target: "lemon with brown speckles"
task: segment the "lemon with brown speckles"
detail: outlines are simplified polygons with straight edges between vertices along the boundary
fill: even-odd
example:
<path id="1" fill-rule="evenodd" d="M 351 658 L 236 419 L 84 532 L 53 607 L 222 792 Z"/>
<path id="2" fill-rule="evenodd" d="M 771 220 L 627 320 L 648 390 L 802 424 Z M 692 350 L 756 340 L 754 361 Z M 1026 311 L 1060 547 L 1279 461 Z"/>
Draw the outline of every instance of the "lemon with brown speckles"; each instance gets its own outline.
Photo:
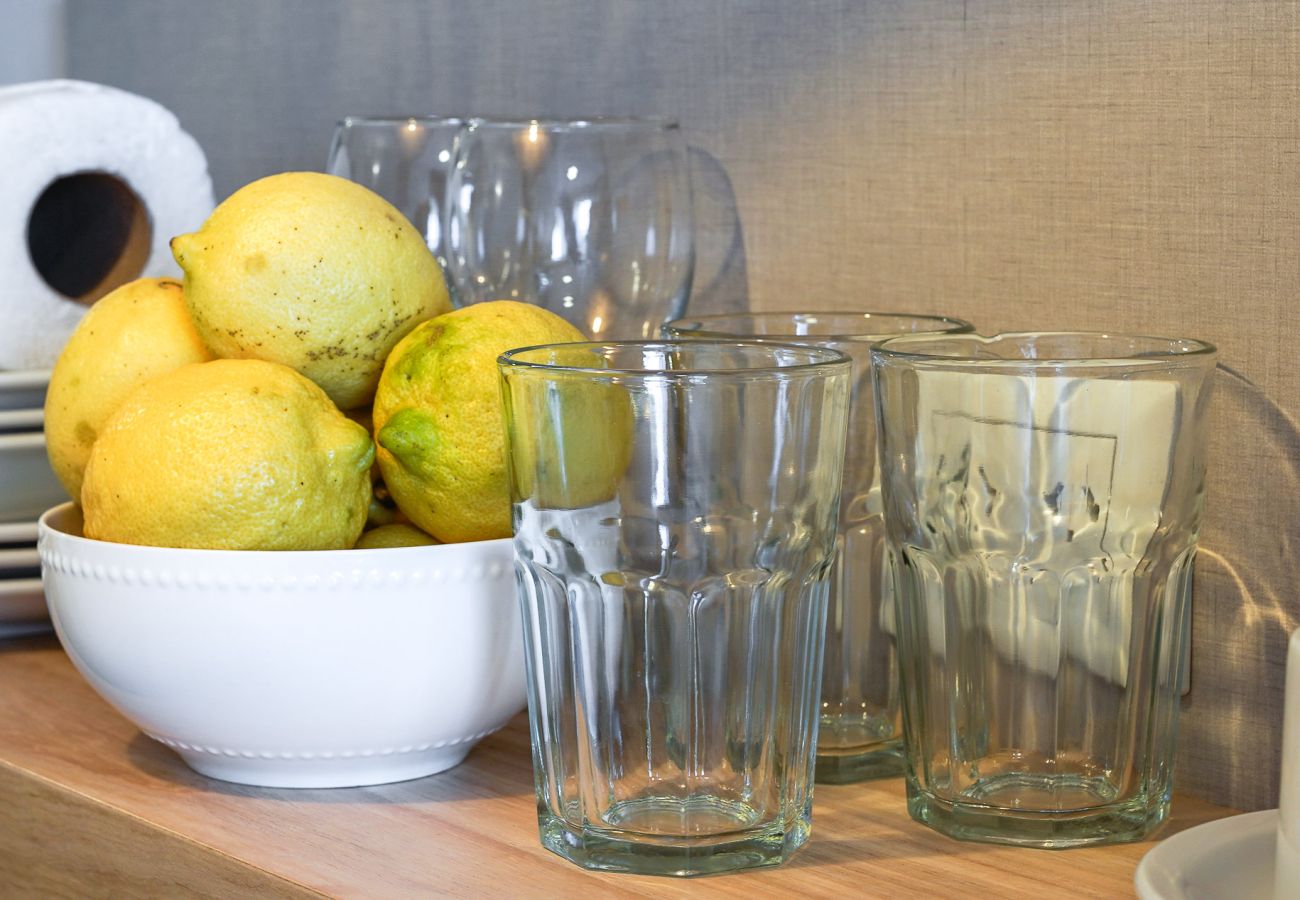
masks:
<path id="1" fill-rule="evenodd" d="M 385 484 L 400 509 L 418 526 L 444 543 L 505 537 L 511 535 L 511 511 L 505 459 L 503 408 L 498 380 L 497 357 L 506 350 L 527 345 L 585 340 L 581 332 L 560 317 L 534 305 L 510 301 L 493 301 L 470 305 L 427 321 L 402 340 L 389 356 L 376 394 L 373 412 L 378 460 Z"/>
<path id="2" fill-rule="evenodd" d="M 290 172 L 267 177 L 244 186 L 219 205 L 199 231 L 172 239 L 173 254 L 185 273 L 185 294 L 199 334 L 216 355 L 225 358 L 256 358 L 288 365 L 319 384 L 342 410 L 369 403 L 389 351 L 418 324 L 451 308 L 441 269 L 422 236 L 402 213 L 374 192 L 346 179 L 320 173 Z"/>
<path id="3" fill-rule="evenodd" d="M 134 386 L 186 364 L 209 360 L 213 357 L 195 329 L 186 306 L 180 282 L 171 279 L 153 278 L 130 281 L 99 300 L 83 317 L 63 349 L 52 371 L 45 402 L 44 431 L 47 451 L 53 471 L 73 499 L 80 498 L 84 470 L 94 441 L 107 419 Z"/>
<path id="4" fill-rule="evenodd" d="M 375 451 L 366 429 L 344 416 L 317 385 L 287 366 L 256 360 L 216 360 L 187 365 L 149 380 L 129 393 L 109 418 L 92 449 L 81 494 L 87 538 L 164 547 L 248 550 L 350 549 L 363 531 L 371 495 L 370 469 Z"/>

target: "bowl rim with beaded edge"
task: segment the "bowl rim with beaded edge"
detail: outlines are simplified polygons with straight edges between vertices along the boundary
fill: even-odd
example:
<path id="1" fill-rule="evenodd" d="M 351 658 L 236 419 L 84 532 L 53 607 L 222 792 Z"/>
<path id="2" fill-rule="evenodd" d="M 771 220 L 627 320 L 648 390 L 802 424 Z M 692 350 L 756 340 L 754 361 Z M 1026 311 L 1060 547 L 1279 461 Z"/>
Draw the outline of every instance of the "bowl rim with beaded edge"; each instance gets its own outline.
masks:
<path id="1" fill-rule="evenodd" d="M 477 741 L 502 727 L 526 707 L 523 646 L 511 539 L 398 548 L 310 551 L 247 551 L 179 549 L 111 543 L 82 537 L 80 509 L 69 501 L 50 509 L 38 521 L 38 543 L 46 600 L 57 635 L 74 666 L 101 696 L 150 737 L 174 749 L 193 770 L 220 780 L 271 787 L 348 787 L 404 781 L 440 772 L 460 763 Z"/>

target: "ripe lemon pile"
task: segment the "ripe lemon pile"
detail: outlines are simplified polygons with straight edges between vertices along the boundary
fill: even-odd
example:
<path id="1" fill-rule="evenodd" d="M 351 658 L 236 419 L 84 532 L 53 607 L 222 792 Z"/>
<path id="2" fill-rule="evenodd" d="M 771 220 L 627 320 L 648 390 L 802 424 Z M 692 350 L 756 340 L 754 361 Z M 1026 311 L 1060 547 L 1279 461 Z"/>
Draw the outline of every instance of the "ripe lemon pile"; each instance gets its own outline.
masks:
<path id="1" fill-rule="evenodd" d="M 227 198 L 196 233 L 174 237 L 172 248 L 185 280 L 137 279 L 102 299 L 86 314 L 55 365 L 47 395 L 45 427 L 50 462 L 64 486 L 83 508 L 86 537 L 125 543 L 188 548 L 290 550 L 398 547 L 509 536 L 510 516 L 496 356 L 514 346 L 583 340 L 576 328 L 540 307 L 511 301 L 487 302 L 452 311 L 440 268 L 419 233 L 400 212 L 370 190 L 344 179 L 317 173 L 283 173 L 251 183 Z"/>

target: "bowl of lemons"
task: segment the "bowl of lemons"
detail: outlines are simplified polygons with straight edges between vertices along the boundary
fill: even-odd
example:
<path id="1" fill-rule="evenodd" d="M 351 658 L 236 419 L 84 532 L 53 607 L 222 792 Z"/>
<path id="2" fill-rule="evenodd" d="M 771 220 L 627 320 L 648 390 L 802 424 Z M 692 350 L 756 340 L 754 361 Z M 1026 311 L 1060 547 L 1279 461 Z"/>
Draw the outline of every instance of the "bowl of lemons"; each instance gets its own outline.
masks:
<path id="1" fill-rule="evenodd" d="M 503 420 L 495 358 L 512 347 L 583 338 L 562 319 L 529 304 L 496 300 L 452 311 L 440 270 L 417 230 L 395 209 L 360 185 L 317 173 L 287 173 L 256 181 L 227 198 L 197 232 L 172 239 L 183 278 L 132 281 L 95 303 L 55 364 L 46 398 L 47 449 L 52 469 L 74 500 L 48 511 L 39 522 L 38 546 L 51 620 L 73 664 L 108 703 L 202 774 L 239 783 L 284 787 L 356 786 L 422 777 L 458 764 L 477 741 L 519 713 L 525 705 L 524 649 L 515 586 Z"/>

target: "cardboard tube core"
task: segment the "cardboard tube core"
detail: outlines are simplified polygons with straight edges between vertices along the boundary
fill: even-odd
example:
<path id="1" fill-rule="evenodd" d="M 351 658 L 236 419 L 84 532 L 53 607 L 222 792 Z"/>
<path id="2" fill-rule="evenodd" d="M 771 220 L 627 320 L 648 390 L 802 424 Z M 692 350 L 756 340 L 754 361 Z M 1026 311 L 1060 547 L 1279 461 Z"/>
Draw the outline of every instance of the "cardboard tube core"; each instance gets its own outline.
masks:
<path id="1" fill-rule="evenodd" d="M 27 248 L 36 271 L 52 289 L 75 301 L 89 305 L 116 288 L 140 276 L 148 260 L 153 230 L 145 204 L 125 181 L 107 172 L 86 171 L 59 177 L 45 188 L 30 212 L 27 227 Z"/>

